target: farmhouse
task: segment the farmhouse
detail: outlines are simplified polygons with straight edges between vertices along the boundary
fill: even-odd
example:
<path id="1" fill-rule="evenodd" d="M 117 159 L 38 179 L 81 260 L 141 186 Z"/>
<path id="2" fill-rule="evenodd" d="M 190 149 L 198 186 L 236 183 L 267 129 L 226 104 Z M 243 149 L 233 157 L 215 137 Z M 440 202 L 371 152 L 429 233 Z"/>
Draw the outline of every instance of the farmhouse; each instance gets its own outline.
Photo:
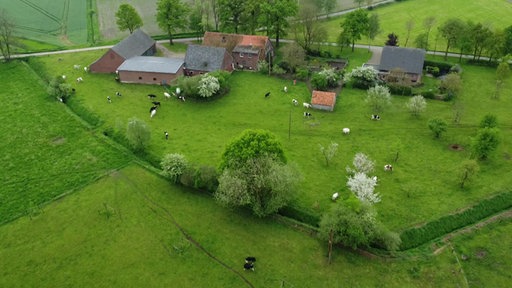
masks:
<path id="1" fill-rule="evenodd" d="M 269 38 L 265 36 L 250 35 L 230 34 L 215 32 L 205 32 L 202 45 L 226 48 L 229 53 L 231 53 L 236 68 L 241 69 L 245 69 L 256 70 L 258 61 L 268 60 L 274 56 L 274 48 Z"/>
<path id="2" fill-rule="evenodd" d="M 384 46 L 382 52 L 380 62 L 377 69 L 384 80 L 387 80 L 387 78 L 390 74 L 398 72 L 404 74 L 413 84 L 417 84 L 421 83 L 421 79 L 425 55 L 425 50 L 416 48 L 404 48 L 392 46 Z"/>
<path id="3" fill-rule="evenodd" d="M 163 85 L 169 83 L 183 73 L 183 59 L 179 58 L 170 58 L 147 56 L 136 56 L 125 61 L 117 68 L 119 81 L 125 83 L 159 84 Z"/>
<path id="4" fill-rule="evenodd" d="M 114 73 L 121 64 L 126 60 L 136 56 L 153 56 L 156 52 L 156 42 L 151 37 L 138 28 L 134 33 L 129 36 L 110 49 L 89 67 L 91 72 L 100 73 Z"/>
<path id="5" fill-rule="evenodd" d="M 323 91 L 313 90 L 312 95 L 311 106 L 316 109 L 326 110 L 329 111 L 333 111 L 336 101 L 336 94 L 333 92 L 329 92 Z"/>
<path id="6" fill-rule="evenodd" d="M 227 52 L 226 48 L 220 47 L 214 47 L 198 45 L 188 45 L 186 53 L 184 67 L 184 71 L 185 75 L 191 76 L 219 70 L 233 71 L 233 57 Z"/>

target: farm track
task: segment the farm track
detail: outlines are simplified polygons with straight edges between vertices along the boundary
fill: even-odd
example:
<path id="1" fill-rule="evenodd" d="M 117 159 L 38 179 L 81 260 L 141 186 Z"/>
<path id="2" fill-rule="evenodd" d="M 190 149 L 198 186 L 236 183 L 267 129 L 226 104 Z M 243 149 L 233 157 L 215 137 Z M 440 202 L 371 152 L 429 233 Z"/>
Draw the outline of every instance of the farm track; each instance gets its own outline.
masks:
<path id="1" fill-rule="evenodd" d="M 151 198 L 146 194 L 143 191 L 138 185 L 138 184 L 131 179 L 127 177 L 119 170 L 118 175 L 125 181 L 131 184 L 134 189 L 146 202 L 148 206 L 154 213 L 170 223 L 177 228 L 180 232 L 187 240 L 211 259 L 227 269 L 229 271 L 235 274 L 239 277 L 246 283 L 248 287 L 255 287 L 245 276 L 238 271 L 228 265 L 214 255 L 203 246 L 188 233 L 176 220 L 170 211 Z M 168 248 L 162 243 L 164 248 L 168 253 Z"/>

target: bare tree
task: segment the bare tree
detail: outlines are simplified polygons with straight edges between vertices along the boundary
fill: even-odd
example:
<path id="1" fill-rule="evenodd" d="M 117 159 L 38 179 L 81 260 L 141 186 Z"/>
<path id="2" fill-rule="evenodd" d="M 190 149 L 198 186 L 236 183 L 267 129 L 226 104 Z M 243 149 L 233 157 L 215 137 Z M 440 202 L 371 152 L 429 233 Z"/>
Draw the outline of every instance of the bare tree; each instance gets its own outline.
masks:
<path id="1" fill-rule="evenodd" d="M 2 9 L 0 12 L 0 51 L 4 57 L 4 61 L 9 61 L 11 58 L 12 48 L 15 42 L 13 34 L 14 30 L 14 24 L 12 20 L 8 16 L 6 11 Z"/>
<path id="2" fill-rule="evenodd" d="M 428 52 L 428 45 L 429 37 L 431 30 L 435 24 L 436 20 L 435 17 L 431 16 L 428 17 L 423 20 L 423 26 L 426 30 L 426 39 L 425 48 Z"/>
<path id="3" fill-rule="evenodd" d="M 408 41 L 410 37 L 411 31 L 413 30 L 414 26 L 414 19 L 412 17 L 406 22 L 405 26 L 406 30 L 406 37 L 404 45 L 404 47 L 407 47 Z"/>

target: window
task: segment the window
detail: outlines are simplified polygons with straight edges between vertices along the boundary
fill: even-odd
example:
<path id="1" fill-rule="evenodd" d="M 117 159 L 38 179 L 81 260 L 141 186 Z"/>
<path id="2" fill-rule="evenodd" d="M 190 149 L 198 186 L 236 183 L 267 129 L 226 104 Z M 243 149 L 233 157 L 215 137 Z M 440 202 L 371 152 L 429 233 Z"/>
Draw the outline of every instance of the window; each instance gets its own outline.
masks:
<path id="1" fill-rule="evenodd" d="M 158 78 L 153 78 L 153 81 L 156 81 L 157 79 Z"/>
<path id="2" fill-rule="evenodd" d="M 137 78 L 140 80 L 142 80 L 142 77 L 140 76 Z"/>
<path id="3" fill-rule="evenodd" d="M 240 52 L 239 56 L 240 54 L 240 58 L 243 58 L 244 57 L 244 53 Z"/>

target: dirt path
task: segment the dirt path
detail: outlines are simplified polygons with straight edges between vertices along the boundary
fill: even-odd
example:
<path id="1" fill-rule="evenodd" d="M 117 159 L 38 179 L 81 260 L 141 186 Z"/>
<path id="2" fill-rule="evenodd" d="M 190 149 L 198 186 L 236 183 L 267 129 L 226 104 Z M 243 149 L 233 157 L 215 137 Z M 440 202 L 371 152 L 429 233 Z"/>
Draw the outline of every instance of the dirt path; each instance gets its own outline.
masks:
<path id="1" fill-rule="evenodd" d="M 163 53 L 163 57 L 174 58 L 180 58 L 184 59 L 185 57 L 185 53 L 179 53 L 173 52 L 169 50 L 164 46 L 160 43 L 157 42 L 156 44 L 156 48 Z"/>

